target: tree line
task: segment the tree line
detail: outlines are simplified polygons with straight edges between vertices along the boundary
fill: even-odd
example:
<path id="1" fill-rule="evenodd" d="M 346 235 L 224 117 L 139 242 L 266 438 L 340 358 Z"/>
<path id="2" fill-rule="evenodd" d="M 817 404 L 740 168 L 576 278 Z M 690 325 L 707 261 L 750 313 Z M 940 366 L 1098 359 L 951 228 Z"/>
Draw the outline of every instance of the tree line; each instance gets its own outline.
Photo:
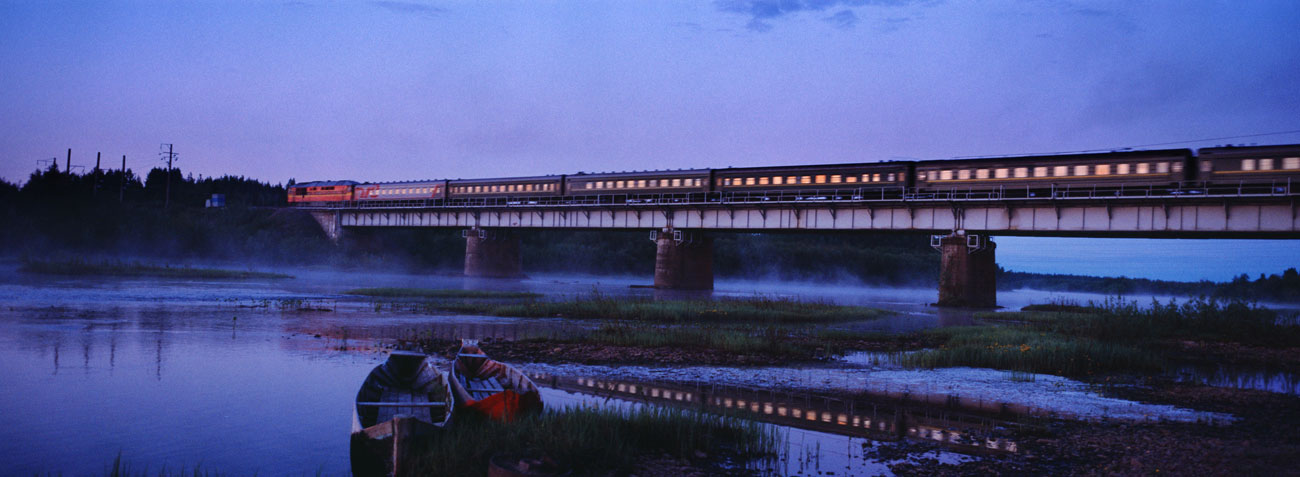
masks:
<path id="1" fill-rule="evenodd" d="M 459 230 L 419 229 L 351 229 L 338 244 L 329 241 L 308 214 L 286 206 L 286 186 L 238 176 L 197 177 L 154 167 L 142 178 L 130 170 L 95 170 L 81 174 L 59 170 L 57 164 L 34 172 L 21 187 L 0 179 L 0 218 L 7 226 L 0 229 L 0 245 L 13 256 L 37 258 L 56 256 L 90 257 L 97 256 L 226 261 L 280 265 L 369 267 L 397 271 L 437 271 L 455 274 L 463 264 L 464 243 Z M 939 254 L 930 247 L 927 235 L 875 233 L 834 234 L 810 233 L 714 233 L 714 271 L 718 277 L 857 283 L 893 286 L 934 287 L 939 271 Z M 525 270 L 650 277 L 656 248 L 644 231 L 585 231 L 537 230 L 522 234 L 521 248 Z M 1028 288 L 1121 295 L 1142 293 L 1211 296 L 1295 302 L 1300 295 L 1300 278 L 1294 269 L 1252 280 L 1243 275 L 1229 282 L 1174 282 L 1144 279 L 1025 273 L 999 269 L 999 289 Z M 214 194 L 226 194 L 226 208 L 204 208 L 204 201 Z M 166 201 L 169 175 L 171 200 Z"/>

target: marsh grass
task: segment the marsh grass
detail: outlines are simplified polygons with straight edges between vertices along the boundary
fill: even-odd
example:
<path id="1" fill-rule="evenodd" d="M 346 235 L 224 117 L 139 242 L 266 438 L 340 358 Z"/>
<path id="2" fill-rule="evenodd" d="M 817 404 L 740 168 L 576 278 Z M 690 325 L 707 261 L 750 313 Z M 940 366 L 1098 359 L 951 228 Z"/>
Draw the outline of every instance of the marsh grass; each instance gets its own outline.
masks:
<path id="1" fill-rule="evenodd" d="M 885 316 L 887 312 L 865 307 L 843 306 L 822 302 L 808 302 L 779 297 L 760 296 L 748 298 L 709 300 L 655 300 L 643 298 L 614 297 L 596 292 L 589 295 L 563 301 L 539 301 L 492 307 L 489 313 L 500 316 L 527 317 L 561 317 L 583 319 L 602 319 L 674 323 L 804 324 L 870 320 Z"/>
<path id="2" fill-rule="evenodd" d="M 344 294 L 362 296 L 388 298 L 525 298 L 530 299 L 542 297 L 539 293 L 478 290 L 404 288 L 396 287 L 382 287 L 380 288 L 362 288 L 345 291 Z"/>
<path id="3" fill-rule="evenodd" d="M 416 475 L 454 475 L 463 476 L 486 475 L 488 458 L 498 453 L 546 456 L 571 469 L 575 475 L 620 475 L 634 471 L 633 465 L 639 457 L 667 454 L 679 458 L 693 458 L 697 450 L 712 455 L 729 452 L 756 457 L 775 453 L 779 449 L 780 436 L 775 429 L 758 423 L 733 417 L 691 412 L 672 408 L 643 407 L 632 411 L 573 409 L 563 412 L 549 412 L 523 418 L 508 424 L 472 416 L 458 417 L 455 425 L 429 438 L 420 458 L 415 461 Z"/>
<path id="4" fill-rule="evenodd" d="M 25 273 L 77 276 L 112 276 L 220 279 L 261 279 L 272 278 L 277 279 L 294 278 L 290 275 L 275 273 L 188 267 L 190 266 L 151 265 L 135 262 L 110 261 L 92 262 L 79 259 L 59 261 L 47 261 L 25 260 L 18 270 Z"/>
<path id="5" fill-rule="evenodd" d="M 679 347 L 708 349 L 739 354 L 756 354 L 796 356 L 805 356 L 813 351 L 805 345 L 787 339 L 787 330 L 772 326 L 766 327 L 684 326 L 665 326 L 642 323 L 624 322 L 605 323 L 583 338 L 584 342 L 622 346 L 649 347 Z"/>
<path id="6" fill-rule="evenodd" d="M 944 342 L 939 348 L 909 355 L 903 360 L 906 365 L 928 367 L 975 366 L 1022 372 L 1047 373 L 1068 376 L 1084 376 L 1113 372 L 1143 372 L 1158 371 L 1167 367 L 1169 343 L 1186 340 L 1239 343 L 1258 346 L 1289 347 L 1300 343 L 1300 327 L 1280 321 L 1276 312 L 1243 302 L 1198 298 L 1185 302 L 1153 303 L 1146 307 L 1114 298 L 1084 307 L 1070 306 L 1067 311 L 1029 311 L 977 315 L 977 317 L 1014 321 L 1014 325 L 991 325 L 933 330 L 928 333 Z"/>
<path id="7" fill-rule="evenodd" d="M 185 468 L 171 469 L 163 466 L 156 471 L 152 471 L 147 467 L 138 469 L 123 461 L 120 452 L 115 458 L 111 465 L 106 468 L 103 475 L 110 477 L 204 477 L 216 477 L 224 475 L 218 472 L 205 470 L 200 466 L 196 466 L 192 469 Z"/>
<path id="8" fill-rule="evenodd" d="M 1101 342 L 1097 340 L 1067 336 L 1021 327 L 1002 327 L 986 326 L 941 329 L 933 332 L 947 338 L 945 344 L 939 348 L 907 354 L 901 358 L 902 364 L 928 368 L 966 366 L 999 369 L 1025 373 L 1042 373 L 1066 376 L 1080 376 L 1113 371 L 1152 371 L 1161 369 L 1162 363 L 1157 354 L 1131 345 Z"/>

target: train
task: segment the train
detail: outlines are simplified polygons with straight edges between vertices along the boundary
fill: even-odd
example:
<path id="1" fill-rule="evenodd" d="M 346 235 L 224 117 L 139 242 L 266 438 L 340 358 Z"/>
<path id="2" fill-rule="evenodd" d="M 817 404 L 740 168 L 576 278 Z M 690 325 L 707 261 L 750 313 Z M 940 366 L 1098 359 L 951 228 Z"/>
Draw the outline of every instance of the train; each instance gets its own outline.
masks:
<path id="1" fill-rule="evenodd" d="M 287 192 L 289 205 L 321 206 L 414 205 L 518 205 L 621 204 L 679 202 L 719 202 L 833 200 L 891 200 L 983 197 L 1008 199 L 1054 197 L 1200 194 L 1219 193 L 1291 194 L 1300 183 L 1300 144 L 1260 146 L 1229 146 L 1197 149 L 1171 149 L 1023 156 L 787 166 L 588 173 L 504 178 L 452 179 L 367 183 L 351 181 L 321 181 L 291 184 Z"/>

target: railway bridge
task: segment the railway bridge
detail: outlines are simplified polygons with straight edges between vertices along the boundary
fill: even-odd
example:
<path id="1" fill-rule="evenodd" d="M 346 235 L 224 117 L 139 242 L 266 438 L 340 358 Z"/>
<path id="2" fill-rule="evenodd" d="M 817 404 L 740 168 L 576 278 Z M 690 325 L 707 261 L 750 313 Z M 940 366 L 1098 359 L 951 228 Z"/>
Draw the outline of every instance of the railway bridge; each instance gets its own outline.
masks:
<path id="1" fill-rule="evenodd" d="M 559 201 L 540 197 L 487 198 L 454 202 L 427 200 L 357 201 L 304 205 L 334 241 L 350 227 L 433 227 L 462 229 L 466 240 L 465 275 L 483 277 L 522 276 L 518 235 L 532 229 L 644 229 L 657 246 L 654 280 L 655 287 L 682 289 L 712 289 L 713 244 L 709 232 L 773 232 L 838 233 L 860 231 L 894 231 L 932 234 L 931 244 L 942 254 L 938 304 L 944 306 L 995 307 L 995 235 L 1175 238 L 1300 238 L 1300 188 L 1284 187 L 1234 187 L 1097 189 L 1064 187 L 1045 193 L 1024 194 L 1000 189 L 914 193 L 882 193 L 877 197 L 851 191 L 813 191 L 757 193 L 663 194 L 627 201 L 615 196 L 586 196 Z"/>

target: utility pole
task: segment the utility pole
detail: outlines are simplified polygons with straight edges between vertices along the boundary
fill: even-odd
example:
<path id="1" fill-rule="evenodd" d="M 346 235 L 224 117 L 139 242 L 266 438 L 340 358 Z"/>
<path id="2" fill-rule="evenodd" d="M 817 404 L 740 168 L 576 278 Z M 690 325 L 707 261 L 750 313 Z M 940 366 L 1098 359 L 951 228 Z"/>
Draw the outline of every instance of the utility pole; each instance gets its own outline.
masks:
<path id="1" fill-rule="evenodd" d="M 126 173 L 126 155 L 122 155 L 122 162 L 121 173 L 119 177 L 119 203 L 124 202 L 124 190 L 125 192 L 127 178 Z"/>
<path id="2" fill-rule="evenodd" d="M 172 173 L 172 164 L 177 155 L 173 150 L 173 144 L 161 144 L 161 149 L 160 156 L 168 163 L 167 173 L 166 192 L 164 205 L 164 209 L 169 208 L 170 192 L 170 181 Z"/>
<path id="3" fill-rule="evenodd" d="M 65 173 L 70 173 L 71 167 L 70 163 L 71 153 L 72 151 L 70 147 L 67 151 L 67 156 L 65 166 Z"/>
<path id="4" fill-rule="evenodd" d="M 92 173 L 93 185 L 93 191 L 92 196 L 97 198 L 98 190 L 100 189 L 102 180 L 101 169 L 101 152 L 97 152 L 96 165 Z"/>

